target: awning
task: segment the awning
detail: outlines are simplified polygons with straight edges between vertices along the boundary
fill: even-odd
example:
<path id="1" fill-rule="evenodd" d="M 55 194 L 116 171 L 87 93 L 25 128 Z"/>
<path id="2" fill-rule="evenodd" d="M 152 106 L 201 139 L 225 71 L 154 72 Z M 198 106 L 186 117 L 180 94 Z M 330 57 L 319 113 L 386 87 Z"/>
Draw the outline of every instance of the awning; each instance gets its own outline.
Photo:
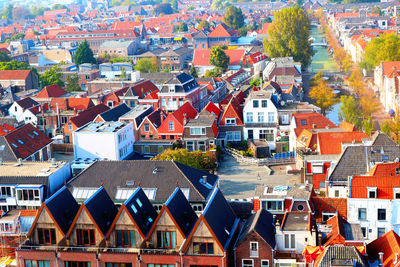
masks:
<path id="1" fill-rule="evenodd" d="M 174 37 L 174 40 L 177 41 L 183 40 L 182 39 L 182 37 Z"/>
<path id="2" fill-rule="evenodd" d="M 313 263 L 313 262 L 324 250 L 324 248 L 319 246 L 306 246 L 303 251 L 302 254 L 307 263 Z"/>

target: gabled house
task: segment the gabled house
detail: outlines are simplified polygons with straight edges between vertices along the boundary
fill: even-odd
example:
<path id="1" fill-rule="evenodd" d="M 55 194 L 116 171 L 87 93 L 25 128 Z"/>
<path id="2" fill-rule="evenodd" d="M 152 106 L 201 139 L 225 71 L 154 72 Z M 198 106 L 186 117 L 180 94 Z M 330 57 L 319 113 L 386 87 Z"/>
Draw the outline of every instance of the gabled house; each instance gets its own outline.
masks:
<path id="1" fill-rule="evenodd" d="M 119 96 L 121 102 L 126 104 L 132 108 L 138 105 L 147 104 L 151 104 L 155 110 L 159 107 L 158 98 L 148 98 L 148 97 L 158 93 L 160 91 L 154 83 L 149 80 L 144 80 L 140 81 L 133 86 L 129 88 L 123 95 Z"/>
<path id="2" fill-rule="evenodd" d="M 275 239 L 275 224 L 273 215 L 264 209 L 260 209 L 243 223 L 243 226 L 237 240 L 234 248 L 236 261 L 236 266 L 240 266 L 247 265 L 257 267 L 273 266 L 274 260 L 274 253 L 276 244 Z"/>
<path id="3" fill-rule="evenodd" d="M 51 84 L 53 85 L 45 86 L 36 96 L 36 97 L 38 100 L 39 101 L 47 101 L 52 99 L 53 98 L 60 97 L 68 93 L 57 84 Z"/>
<path id="4" fill-rule="evenodd" d="M 119 248 L 140 248 L 147 238 L 151 228 L 153 225 L 157 217 L 157 213 L 152 204 L 147 197 L 143 189 L 139 187 L 134 192 L 122 205 L 119 209 L 117 214 L 106 237 L 112 246 Z"/>
<path id="5" fill-rule="evenodd" d="M 209 150 L 216 145 L 216 139 L 218 135 L 218 131 L 217 120 L 216 116 L 212 114 L 205 110 L 201 111 L 197 117 L 191 120 L 184 126 L 183 137 L 184 143 L 186 148 L 190 151 L 195 151 L 199 150 L 204 152 Z"/>
<path id="6" fill-rule="evenodd" d="M 124 87 L 124 88 L 117 90 L 111 92 L 103 97 L 102 96 L 101 102 L 111 108 L 115 107 L 121 104 L 122 102 L 120 99 L 120 97 L 124 95 L 128 89 L 128 87 Z"/>
<path id="7" fill-rule="evenodd" d="M 400 244 L 400 237 L 393 230 L 386 233 L 380 237 L 374 240 L 367 245 L 367 249 L 368 259 L 370 261 L 370 265 L 373 266 L 381 265 L 384 266 L 399 266 Z"/>
<path id="8" fill-rule="evenodd" d="M 183 130 L 186 123 L 190 120 L 195 118 L 198 114 L 195 108 L 191 104 L 190 102 L 186 102 L 177 110 L 172 113 L 169 113 L 163 121 L 158 129 L 159 139 L 168 139 L 172 140 L 181 139 L 183 134 Z"/>
<path id="9" fill-rule="evenodd" d="M 365 245 L 364 236 L 360 226 L 360 224 L 353 223 L 349 223 L 345 220 L 338 216 L 334 216 L 327 221 L 325 225 L 329 227 L 330 232 L 325 237 L 322 242 L 325 247 L 333 245 L 337 245 L 356 246 L 361 247 Z"/>
<path id="10" fill-rule="evenodd" d="M 215 68 L 216 67 L 210 64 L 210 60 L 211 50 L 209 49 L 196 49 L 194 50 L 193 59 L 193 66 L 197 69 L 199 76 L 204 76 L 207 70 L 211 70 Z M 241 64 L 245 56 L 246 49 L 229 49 L 224 51 L 229 58 L 229 64 L 228 69 L 231 70 L 238 70 L 241 68 Z"/>
<path id="11" fill-rule="evenodd" d="M 115 106 L 104 112 L 97 115 L 95 119 L 92 121 L 97 122 L 114 122 L 118 121 L 120 117 L 127 113 L 131 110 L 125 103 L 122 103 L 122 104 Z"/>
<path id="12" fill-rule="evenodd" d="M 104 188 L 101 186 L 94 194 L 81 205 L 77 213 L 67 234 L 71 246 L 85 246 L 94 247 L 105 246 L 105 238 L 110 228 L 110 227 L 116 216 L 118 211 L 116 207 Z"/>
<path id="13" fill-rule="evenodd" d="M 239 102 L 234 95 L 229 102 L 225 107 L 219 120 L 219 135 L 218 139 L 221 140 L 223 146 L 229 142 L 238 142 L 242 141 L 243 133 L 243 125 L 244 127 L 243 118 L 243 111 L 241 106 Z"/>
<path id="14" fill-rule="evenodd" d="M 140 138 L 140 134 L 138 131 L 139 127 L 146 116 L 150 115 L 154 110 L 153 111 L 153 106 L 149 105 L 140 105 L 131 109 L 130 111 L 119 117 L 119 121 L 126 123 L 132 122 L 133 126 L 133 130 L 134 140 L 139 140 Z"/>
<path id="15" fill-rule="evenodd" d="M 39 105 L 39 103 L 29 97 L 26 97 L 26 98 L 19 100 L 15 101 L 10 107 L 8 110 L 9 114 L 17 119 L 18 122 L 24 121 L 24 112 L 25 110 Z"/>
<path id="16" fill-rule="evenodd" d="M 38 79 L 37 75 L 30 70 L 1 70 L 0 73 L 0 84 L 3 88 L 7 88 L 11 86 L 11 87 L 16 88 L 17 91 L 27 91 L 33 89 L 38 89 Z"/>
<path id="17" fill-rule="evenodd" d="M 365 267 L 369 266 L 368 262 L 365 256 L 361 254 L 357 248 L 353 246 L 328 246 L 315 260 L 313 266 L 319 267 L 342 266 L 346 264 L 351 264 L 352 266 Z"/>
<path id="18" fill-rule="evenodd" d="M 233 248 L 235 240 L 240 230 L 240 220 L 235 214 L 231 207 L 224 197 L 219 188 L 215 188 L 210 197 L 210 199 L 204 211 L 200 216 L 187 239 L 181 250 L 186 254 L 196 255 L 203 254 L 213 255 L 204 264 L 208 265 L 225 266 L 230 266 L 233 262 L 233 255 L 229 251 Z M 186 262 L 188 264 L 196 264 L 194 258 L 193 261 Z"/>

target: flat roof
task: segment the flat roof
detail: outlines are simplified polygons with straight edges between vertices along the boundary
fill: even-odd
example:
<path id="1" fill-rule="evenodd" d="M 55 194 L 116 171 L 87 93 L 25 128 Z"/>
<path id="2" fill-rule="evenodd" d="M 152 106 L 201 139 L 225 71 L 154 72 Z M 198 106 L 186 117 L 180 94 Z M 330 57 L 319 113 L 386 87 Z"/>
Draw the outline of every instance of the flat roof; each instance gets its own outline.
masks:
<path id="1" fill-rule="evenodd" d="M 119 118 L 120 120 L 129 119 L 134 119 L 140 115 L 147 110 L 151 108 L 151 105 L 137 105 L 139 106 L 135 106 L 132 110 L 127 113 L 123 115 Z"/>
<path id="2" fill-rule="evenodd" d="M 48 176 L 56 171 L 60 168 L 66 164 L 63 162 L 58 162 L 54 165 L 50 162 L 31 162 L 23 161 L 22 165 L 18 166 L 17 162 L 3 162 L 0 166 L 0 176 L 9 176 L 7 177 L 14 176 Z"/>
<path id="3" fill-rule="evenodd" d="M 77 132 L 81 132 L 100 133 L 110 133 L 115 132 L 126 126 L 127 124 L 123 122 L 117 121 L 114 121 L 110 122 L 92 122 L 87 124 L 81 128 L 77 130 Z"/>

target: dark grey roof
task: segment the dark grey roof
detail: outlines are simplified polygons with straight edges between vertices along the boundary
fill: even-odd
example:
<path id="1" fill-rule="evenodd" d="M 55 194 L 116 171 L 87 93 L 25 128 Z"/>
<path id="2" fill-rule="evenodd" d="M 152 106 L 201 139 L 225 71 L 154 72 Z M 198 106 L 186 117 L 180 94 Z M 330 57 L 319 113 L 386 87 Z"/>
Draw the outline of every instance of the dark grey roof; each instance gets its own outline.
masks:
<path id="1" fill-rule="evenodd" d="M 139 187 L 132 195 L 129 199 L 125 201 L 124 205 L 130 214 L 144 236 L 146 237 L 153 224 L 157 216 L 157 213 L 153 206 L 142 189 Z M 132 209 L 135 208 L 136 212 Z"/>
<path id="2" fill-rule="evenodd" d="M 91 165 L 84 171 L 77 176 L 70 182 L 70 186 L 75 187 L 97 187 L 103 180 L 103 185 L 113 200 L 115 198 L 117 187 L 127 188 L 126 181 L 134 181 L 135 187 L 139 182 L 142 188 L 157 188 L 155 197 L 155 201 L 162 202 L 166 201 L 174 190 L 177 182 L 181 188 L 190 188 L 190 192 L 189 201 L 203 201 L 207 200 L 218 179 L 217 176 L 185 165 L 174 161 L 160 161 L 138 160 L 125 160 L 123 161 L 97 161 Z M 200 181 L 203 176 L 207 176 L 207 185 Z"/>
<path id="3" fill-rule="evenodd" d="M 355 247 L 351 246 L 336 245 L 334 246 L 330 246 L 326 247 L 321 260 L 317 266 L 320 267 L 329 267 L 336 263 L 334 266 L 339 266 L 339 265 L 359 267 L 365 266 L 369 266 L 367 260 L 360 253 Z"/>
<path id="4" fill-rule="evenodd" d="M 258 233 L 262 239 L 271 246 L 273 250 L 275 247 L 275 227 L 274 218 L 272 214 L 264 209 L 260 209 L 247 220 L 246 221 L 238 237 L 236 247 L 240 244 L 243 239 L 251 233 L 254 232 Z"/>
<path id="5" fill-rule="evenodd" d="M 100 187 L 91 197 L 84 202 L 85 206 L 96 223 L 104 235 L 107 233 L 110 227 L 116 216 L 118 211 L 114 203 L 109 196 L 104 188 L 105 187 Z"/>
<path id="6" fill-rule="evenodd" d="M 350 146 L 346 147 L 328 179 L 330 183 L 331 182 L 346 182 L 349 176 L 366 174 L 372 167 L 378 163 L 387 162 L 393 162 L 396 158 L 400 158 L 400 147 L 396 145 L 386 146 L 375 145 L 373 146 Z"/>
<path id="7" fill-rule="evenodd" d="M 282 231 L 310 231 L 310 225 L 311 227 L 310 220 L 311 220 L 310 216 L 311 216 L 309 212 L 289 212 L 285 214 L 284 220 L 281 227 Z"/>
<path id="8" fill-rule="evenodd" d="M 165 204 L 174 219 L 183 233 L 185 237 L 187 237 L 198 219 L 196 214 L 187 200 L 185 196 L 182 192 L 178 186 L 175 190 L 171 196 Z"/>
<path id="9" fill-rule="evenodd" d="M 204 31 L 200 31 L 198 32 L 193 35 L 194 40 L 195 39 L 204 39 L 208 37 L 207 34 L 206 35 Z"/>
<path id="10" fill-rule="evenodd" d="M 169 85 L 173 85 L 176 93 L 187 92 L 188 92 L 199 86 L 196 80 L 190 75 L 184 72 L 177 75 L 175 76 L 169 80 L 165 82 L 165 83 L 161 90 L 162 93 L 169 93 Z"/>
<path id="11" fill-rule="evenodd" d="M 237 226 L 239 222 L 231 207 L 219 189 L 220 188 L 216 188 L 213 193 L 210 200 L 207 205 L 203 213 L 203 215 L 216 237 L 226 250 L 231 243 L 232 237 Z"/>
<path id="12" fill-rule="evenodd" d="M 372 144 L 370 145 L 379 146 L 397 146 L 398 144 L 391 138 L 386 134 L 379 131 L 377 131 L 371 136 Z"/>
<path id="13" fill-rule="evenodd" d="M 44 203 L 59 226 L 65 235 L 67 233 L 79 209 L 79 206 L 70 192 L 65 185 Z"/>
<path id="14" fill-rule="evenodd" d="M 201 111 L 199 114 L 196 118 L 189 121 L 185 126 L 185 127 L 196 126 L 206 126 L 211 127 L 213 124 L 216 118 L 215 115 L 214 115 L 210 113 L 206 110 Z"/>
<path id="15" fill-rule="evenodd" d="M 119 105 L 100 114 L 100 117 L 104 119 L 106 121 L 118 121 L 121 116 L 125 114 L 131 110 L 125 103 L 123 103 Z"/>

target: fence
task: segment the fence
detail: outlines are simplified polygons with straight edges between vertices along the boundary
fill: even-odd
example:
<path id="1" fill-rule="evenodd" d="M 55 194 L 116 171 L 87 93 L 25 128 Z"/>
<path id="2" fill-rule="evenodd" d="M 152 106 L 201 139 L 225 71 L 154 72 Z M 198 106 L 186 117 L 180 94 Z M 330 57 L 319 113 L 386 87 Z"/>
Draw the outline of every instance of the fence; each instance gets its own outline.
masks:
<path id="1" fill-rule="evenodd" d="M 279 153 L 274 154 L 272 158 L 259 158 L 247 157 L 240 154 L 234 150 L 230 148 L 225 148 L 225 153 L 231 156 L 236 160 L 239 162 L 244 163 L 258 165 L 266 165 L 270 166 L 275 165 L 279 165 L 295 163 L 295 152 Z"/>

